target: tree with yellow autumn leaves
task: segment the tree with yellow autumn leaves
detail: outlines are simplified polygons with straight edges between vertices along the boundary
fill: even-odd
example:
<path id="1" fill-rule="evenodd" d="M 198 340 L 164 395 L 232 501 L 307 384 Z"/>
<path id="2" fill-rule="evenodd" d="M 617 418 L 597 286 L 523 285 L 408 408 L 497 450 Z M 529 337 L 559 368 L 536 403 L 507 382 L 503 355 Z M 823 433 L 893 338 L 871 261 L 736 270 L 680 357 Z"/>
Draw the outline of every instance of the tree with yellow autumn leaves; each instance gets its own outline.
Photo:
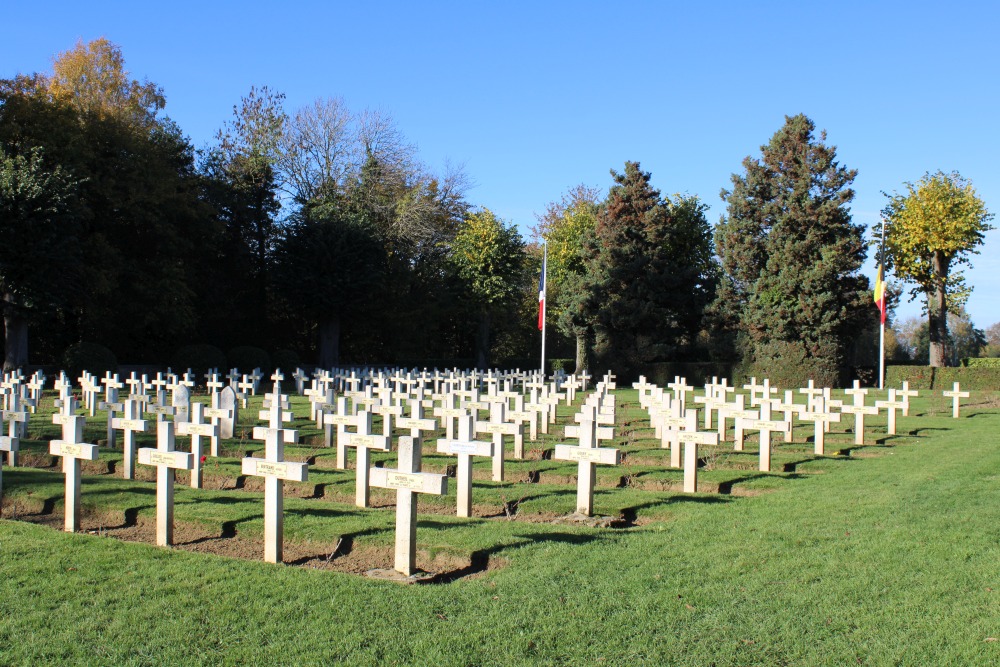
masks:
<path id="1" fill-rule="evenodd" d="M 969 296 L 972 288 L 965 284 L 963 273 L 954 267 L 970 264 L 970 257 L 984 241 L 984 234 L 993 227 L 988 223 L 992 218 L 970 182 L 957 172 L 947 174 L 940 171 L 933 174 L 928 173 L 915 184 L 906 182 L 906 193 L 889 195 L 890 202 L 882 211 L 885 234 L 886 264 L 901 281 L 915 284 L 911 291 L 911 299 L 925 295 L 929 327 L 929 364 L 940 367 L 947 364 L 946 347 L 948 339 L 947 312 L 958 312 Z M 880 224 L 876 230 L 876 237 L 881 231 Z"/>

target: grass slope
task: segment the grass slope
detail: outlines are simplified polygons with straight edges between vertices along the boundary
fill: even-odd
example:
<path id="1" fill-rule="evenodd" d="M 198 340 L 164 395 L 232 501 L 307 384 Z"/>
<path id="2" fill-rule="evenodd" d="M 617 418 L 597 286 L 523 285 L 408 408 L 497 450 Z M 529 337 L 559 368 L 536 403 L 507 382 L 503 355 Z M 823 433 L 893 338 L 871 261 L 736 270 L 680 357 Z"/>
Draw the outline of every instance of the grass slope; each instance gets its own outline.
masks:
<path id="1" fill-rule="evenodd" d="M 146 664 L 683 665 L 980 665 L 1000 663 L 1000 570 L 1000 450 L 997 446 L 1000 410 L 982 406 L 953 421 L 937 399 L 920 399 L 910 418 L 900 418 L 898 438 L 870 435 L 868 448 L 851 447 L 852 434 L 831 435 L 827 451 L 849 450 L 850 456 L 811 457 L 808 443 L 777 446 L 776 469 L 790 471 L 761 476 L 740 462 L 717 461 L 702 478 L 773 492 L 750 496 L 672 493 L 620 485 L 623 471 L 608 472 L 596 500 L 598 512 L 634 516 L 639 525 L 617 530 L 552 525 L 526 519 L 573 509 L 573 485 L 476 482 L 476 506 L 500 508 L 510 498 L 519 498 L 518 519 L 455 519 L 446 504 L 422 503 L 418 539 L 425 558 L 440 553 L 506 566 L 444 584 L 404 587 L 348 574 L 164 549 L 83 534 L 71 535 L 21 521 L 0 521 L 0 663 L 13 665 L 64 664 Z M 327 544 L 350 536 L 356 547 L 392 545 L 392 509 L 359 510 L 350 503 L 353 474 L 330 470 L 323 484 L 342 487 L 347 499 L 286 498 L 286 539 Z M 177 519 L 218 531 L 225 523 L 251 538 L 261 531 L 262 496 L 248 491 L 195 491 L 177 486 Z M 84 502 L 107 511 L 153 516 L 152 484 L 89 474 L 84 482 Z M 57 469 L 4 468 L 5 503 L 40 501 L 61 517 L 62 478 Z M 637 429 L 620 443 L 637 459 L 658 454 Z M 635 464 L 626 480 L 663 476 L 679 482 L 679 472 Z M 539 459 L 536 469 L 558 463 Z M 620 392 L 626 405 L 636 394 Z"/>

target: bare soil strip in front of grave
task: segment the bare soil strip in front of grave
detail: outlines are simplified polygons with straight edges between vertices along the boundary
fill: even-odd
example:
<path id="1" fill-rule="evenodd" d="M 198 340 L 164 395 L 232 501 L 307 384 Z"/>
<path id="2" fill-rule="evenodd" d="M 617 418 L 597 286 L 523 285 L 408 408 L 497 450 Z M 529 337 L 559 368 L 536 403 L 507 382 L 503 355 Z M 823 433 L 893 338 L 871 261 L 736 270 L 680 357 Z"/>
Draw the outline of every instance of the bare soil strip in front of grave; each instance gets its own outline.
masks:
<path id="1" fill-rule="evenodd" d="M 284 565 L 352 574 L 362 574 L 373 569 L 393 569 L 393 547 L 355 544 L 352 535 L 340 535 L 328 542 L 284 540 Z M 218 532 L 196 522 L 174 521 L 174 549 L 252 561 L 261 561 L 262 543 L 259 536 L 248 537 L 225 525 Z M 81 533 L 128 542 L 156 545 L 156 518 L 138 515 L 134 510 L 98 512 L 84 509 L 81 519 Z M 417 550 L 417 566 L 424 571 L 437 573 L 433 581 L 447 582 L 475 577 L 506 567 L 508 560 L 474 553 L 468 558 L 438 551 L 432 557 L 426 552 Z M 19 499 L 4 504 L 3 519 L 23 521 L 61 531 L 63 527 L 63 516 L 44 503 Z"/>

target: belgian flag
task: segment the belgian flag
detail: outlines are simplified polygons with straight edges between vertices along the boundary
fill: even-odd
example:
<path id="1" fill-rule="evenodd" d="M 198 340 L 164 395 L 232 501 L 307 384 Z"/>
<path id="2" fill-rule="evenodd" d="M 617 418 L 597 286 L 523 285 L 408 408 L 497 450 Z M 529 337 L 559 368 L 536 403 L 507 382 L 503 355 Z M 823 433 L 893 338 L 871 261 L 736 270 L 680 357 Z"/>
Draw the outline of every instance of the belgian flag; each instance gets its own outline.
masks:
<path id="1" fill-rule="evenodd" d="M 880 320 L 881 324 L 885 324 L 886 320 L 887 303 L 886 296 L 886 290 L 884 278 L 884 266 L 880 262 L 878 269 L 878 274 L 875 285 L 874 294 L 874 301 L 880 312 Z"/>

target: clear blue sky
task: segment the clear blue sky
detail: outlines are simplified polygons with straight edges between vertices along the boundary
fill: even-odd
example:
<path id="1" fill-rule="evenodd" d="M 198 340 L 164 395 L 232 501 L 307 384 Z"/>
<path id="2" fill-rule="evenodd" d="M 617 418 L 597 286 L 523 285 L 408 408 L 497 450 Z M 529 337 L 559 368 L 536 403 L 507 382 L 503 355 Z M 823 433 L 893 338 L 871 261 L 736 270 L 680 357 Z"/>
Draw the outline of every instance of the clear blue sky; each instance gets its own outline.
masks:
<path id="1" fill-rule="evenodd" d="M 838 148 L 841 164 L 858 170 L 853 218 L 871 227 L 886 201 L 881 192 L 898 190 L 927 171 L 958 170 L 973 183 L 991 211 L 1000 212 L 1000 133 L 997 128 L 1000 7 L 999 3 L 853 2 L 822 3 L 558 2 L 259 2 L 25 2 L 9 0 L 3 9 L 4 39 L 0 41 L 0 77 L 50 69 L 53 55 L 103 35 L 121 46 L 130 72 L 164 87 L 168 112 L 198 148 L 206 145 L 253 84 L 285 92 L 290 111 L 319 97 L 342 96 L 352 109 L 377 108 L 389 113 L 431 169 L 441 171 L 446 160 L 462 164 L 475 185 L 468 198 L 519 225 L 525 234 L 548 203 L 579 182 L 607 189 L 610 169 L 622 170 L 625 160 L 638 160 L 664 194 L 695 193 L 709 205 L 713 224 L 724 210 L 718 194 L 748 154 L 756 155 L 789 114 L 806 113 Z M 967 278 L 975 289 L 968 308 L 978 327 L 1000 321 L 1000 232 L 993 231 Z M 919 301 L 900 307 L 900 318 L 920 314 Z"/>

